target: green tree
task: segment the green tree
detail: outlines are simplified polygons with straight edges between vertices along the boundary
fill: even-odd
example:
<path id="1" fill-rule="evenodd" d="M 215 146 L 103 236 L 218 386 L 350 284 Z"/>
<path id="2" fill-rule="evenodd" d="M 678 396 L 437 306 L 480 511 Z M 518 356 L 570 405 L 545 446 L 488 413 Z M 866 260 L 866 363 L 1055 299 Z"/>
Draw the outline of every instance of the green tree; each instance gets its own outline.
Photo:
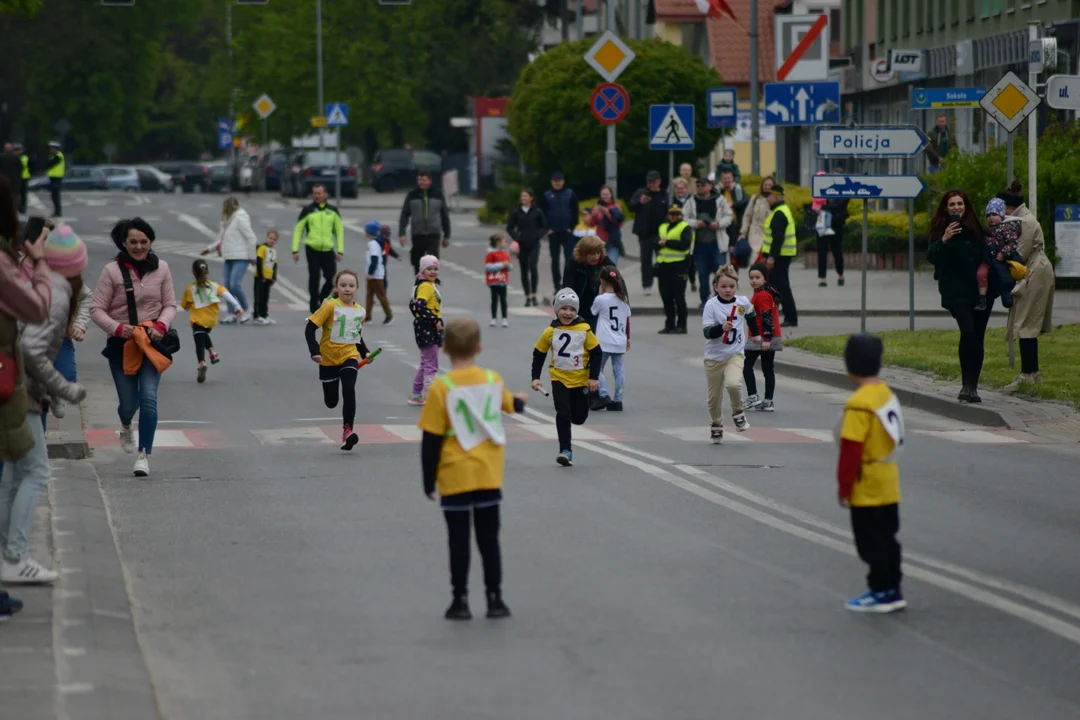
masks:
<path id="1" fill-rule="evenodd" d="M 509 131 L 522 159 L 539 181 L 558 168 L 572 178 L 576 188 L 587 188 L 589 193 L 604 180 L 606 128 L 592 116 L 589 104 L 592 91 L 602 80 L 583 58 L 593 41 L 589 40 L 563 44 L 544 53 L 524 68 L 515 86 L 508 110 Z M 695 150 L 675 153 L 675 163 L 692 162 L 711 151 L 724 131 L 707 129 L 704 102 L 707 89 L 721 84 L 720 75 L 697 60 L 684 48 L 657 40 L 629 42 L 637 57 L 617 80 L 628 92 L 632 104 L 626 118 L 616 126 L 620 194 L 625 196 L 643 181 L 643 176 L 649 169 L 661 169 L 666 174 L 667 154 L 648 150 L 649 110 L 650 104 L 691 103 L 695 105 Z"/>
<path id="2" fill-rule="evenodd" d="M 41 7 L 41 0 L 0 0 L 0 16 L 7 14 L 20 13 L 31 18 Z"/>

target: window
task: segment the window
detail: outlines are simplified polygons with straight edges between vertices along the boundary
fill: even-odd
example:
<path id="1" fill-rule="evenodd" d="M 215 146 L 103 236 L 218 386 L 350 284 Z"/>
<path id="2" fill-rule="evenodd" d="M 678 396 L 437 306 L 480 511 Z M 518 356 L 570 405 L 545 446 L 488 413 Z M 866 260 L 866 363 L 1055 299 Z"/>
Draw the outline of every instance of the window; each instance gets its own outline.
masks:
<path id="1" fill-rule="evenodd" d="M 982 8 L 982 17 L 986 18 L 992 15 L 998 15 L 1001 13 L 1002 5 L 1002 0 L 982 0 L 981 4 Z"/>
<path id="2" fill-rule="evenodd" d="M 910 1 L 900 3 L 902 7 L 902 33 L 905 38 L 911 35 L 911 23 L 912 7 L 911 9 L 912 2 Z"/>
<path id="3" fill-rule="evenodd" d="M 876 39 L 879 43 L 884 40 L 886 36 L 885 26 L 886 18 L 886 13 L 885 0 L 877 0 L 876 9 L 876 26 L 877 30 L 876 35 Z"/>

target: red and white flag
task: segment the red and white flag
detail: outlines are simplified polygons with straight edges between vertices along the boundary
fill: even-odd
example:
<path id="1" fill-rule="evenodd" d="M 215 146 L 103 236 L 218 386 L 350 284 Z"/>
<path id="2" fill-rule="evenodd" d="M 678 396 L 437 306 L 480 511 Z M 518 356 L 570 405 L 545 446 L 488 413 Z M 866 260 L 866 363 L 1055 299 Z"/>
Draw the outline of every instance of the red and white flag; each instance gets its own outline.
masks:
<path id="1" fill-rule="evenodd" d="M 736 16 L 728 4 L 726 0 L 694 0 L 697 7 L 700 12 L 716 19 L 721 19 L 725 13 L 733 20 L 737 20 Z"/>

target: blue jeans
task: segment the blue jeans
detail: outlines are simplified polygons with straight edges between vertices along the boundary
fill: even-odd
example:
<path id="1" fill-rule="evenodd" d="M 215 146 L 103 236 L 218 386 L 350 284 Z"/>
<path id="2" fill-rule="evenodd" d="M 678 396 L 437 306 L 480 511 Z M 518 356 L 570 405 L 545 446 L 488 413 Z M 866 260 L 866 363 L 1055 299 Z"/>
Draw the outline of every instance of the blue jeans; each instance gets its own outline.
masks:
<path id="1" fill-rule="evenodd" d="M 600 376 L 599 379 L 599 392 L 601 396 L 607 396 L 607 386 L 604 373 L 605 366 L 610 358 L 611 362 L 615 386 L 612 400 L 618 402 L 622 401 L 625 384 L 625 380 L 623 366 L 624 353 L 611 353 L 603 352 L 602 355 Z"/>
<path id="2" fill-rule="evenodd" d="M 245 312 L 249 309 L 247 299 L 243 289 L 243 282 L 249 263 L 247 260 L 225 260 L 225 285 L 228 290 L 237 300 Z"/>
<path id="3" fill-rule="evenodd" d="M 711 295 L 712 287 L 709 277 L 727 262 L 727 253 L 720 250 L 719 243 L 700 243 L 695 246 L 694 253 L 694 260 L 698 275 L 698 289 L 701 302 L 705 303 Z"/>
<path id="4" fill-rule="evenodd" d="M 118 413 L 122 426 L 131 425 L 135 412 L 139 411 L 138 450 L 151 454 L 158 418 L 158 388 L 161 376 L 151 362 L 144 360 L 137 374 L 132 376 L 124 375 L 123 362 L 110 359 L 109 363 L 119 400 Z"/>
<path id="5" fill-rule="evenodd" d="M 609 259 L 613 265 L 617 265 L 618 260 L 620 256 L 620 251 L 618 247 L 613 245 L 609 244 L 605 246 L 606 254 Z"/>
<path id="6" fill-rule="evenodd" d="M 0 548 L 5 559 L 10 562 L 21 562 L 28 555 L 28 533 L 38 501 L 51 476 L 51 469 L 48 457 L 45 433 L 39 412 L 27 412 L 26 421 L 34 440 L 34 447 L 22 459 L 7 463 L 6 472 L 0 478 Z"/>

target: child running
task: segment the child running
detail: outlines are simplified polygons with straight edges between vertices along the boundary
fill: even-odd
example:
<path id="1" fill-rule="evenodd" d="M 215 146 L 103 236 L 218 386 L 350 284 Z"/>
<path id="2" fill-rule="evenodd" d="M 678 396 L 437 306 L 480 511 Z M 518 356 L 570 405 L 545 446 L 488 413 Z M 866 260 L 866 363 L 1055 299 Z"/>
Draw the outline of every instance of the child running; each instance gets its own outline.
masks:
<path id="1" fill-rule="evenodd" d="M 441 306 L 441 295 L 437 286 L 440 282 L 438 278 L 440 267 L 439 259 L 432 255 L 424 255 L 419 262 L 420 270 L 415 283 L 413 296 L 409 306 L 414 318 L 413 326 L 415 339 L 420 352 L 420 365 L 414 378 L 412 392 L 408 400 L 409 405 L 420 406 L 424 405 L 427 393 L 438 372 L 438 350 L 442 343 L 443 328 Z"/>
<path id="2" fill-rule="evenodd" d="M 385 316 L 382 326 L 388 326 L 393 323 L 393 313 L 386 294 L 385 284 L 386 274 L 386 257 L 384 245 L 380 239 L 381 225 L 373 220 L 365 225 L 365 234 L 368 242 L 367 257 L 366 292 L 366 314 L 365 323 L 371 322 L 374 298 L 378 298 Z"/>
<path id="3" fill-rule="evenodd" d="M 754 291 L 751 301 L 761 336 L 747 339 L 743 375 L 748 395 L 746 407 L 765 412 L 774 412 L 775 372 L 774 368 L 775 352 L 782 350 L 781 325 L 778 314 L 778 306 L 781 296 L 766 280 L 767 269 L 764 263 L 759 263 L 752 266 L 749 272 L 749 282 Z M 763 399 L 758 396 L 754 367 L 759 356 L 765 381 L 765 395 Z"/>
<path id="4" fill-rule="evenodd" d="M 590 411 L 589 393 L 598 391 L 602 354 L 599 342 L 588 324 L 579 314 L 580 304 L 578 296 L 572 289 L 565 288 L 557 292 L 553 305 L 556 317 L 542 333 L 535 345 L 533 355 L 531 388 L 541 390 L 540 376 L 547 353 L 551 352 L 550 374 L 551 380 L 551 392 L 556 412 L 556 424 L 560 449 L 556 459 L 559 465 L 566 467 L 572 466 L 571 425 L 583 425 Z"/>
<path id="5" fill-rule="evenodd" d="M 208 350 L 211 364 L 220 363 L 220 355 L 215 352 L 210 335 L 212 329 L 217 325 L 220 300 L 224 299 L 232 312 L 239 318 L 243 315 L 243 311 L 235 297 L 223 286 L 209 279 L 209 268 L 206 260 L 198 259 L 193 262 L 192 271 L 195 280 L 185 288 L 181 303 L 181 307 L 189 312 L 198 365 L 197 382 L 201 384 L 206 380 L 207 366 L 205 359 Z"/>
<path id="6" fill-rule="evenodd" d="M 268 308 L 270 289 L 276 281 L 277 273 L 277 257 L 276 244 L 278 240 L 278 231 L 271 230 L 266 233 L 264 242 L 256 247 L 256 269 L 254 284 L 254 325 L 265 325 L 276 324 L 275 320 L 270 317 Z"/>
<path id="7" fill-rule="evenodd" d="M 737 269 L 730 265 L 725 265 L 718 270 L 714 282 L 715 296 L 708 301 L 703 312 L 704 362 L 708 393 L 708 405 L 711 423 L 710 436 L 714 444 L 723 444 L 723 393 L 726 388 L 732 404 L 733 419 L 739 433 L 751 427 L 745 416 L 742 393 L 742 374 L 744 363 L 744 350 L 748 332 L 753 337 L 759 337 L 753 304 L 745 296 L 737 295 L 738 281 Z"/>
<path id="8" fill-rule="evenodd" d="M 596 333 L 602 352 L 599 380 L 599 399 L 590 409 L 597 410 L 605 407 L 609 411 L 622 411 L 625 382 L 623 363 L 624 354 L 630 349 L 630 319 L 631 313 L 625 281 L 615 266 L 609 265 L 602 268 L 599 273 L 599 294 L 593 302 L 591 310 L 597 321 Z M 614 381 L 614 396 L 608 396 L 604 370 L 610 358 Z"/>
<path id="9" fill-rule="evenodd" d="M 350 269 L 342 269 L 334 277 L 332 294 L 308 320 L 304 331 L 310 355 L 313 361 L 319 364 L 319 376 L 323 389 L 324 401 L 327 408 L 335 408 L 339 400 L 339 383 L 342 402 L 343 420 L 342 450 L 350 451 L 360 440 L 353 430 L 356 410 L 355 390 L 359 361 L 368 358 L 369 351 L 362 337 L 362 328 L 365 309 L 355 302 L 359 284 L 358 272 Z M 316 331 L 321 328 L 321 339 L 316 343 Z"/>
<path id="10" fill-rule="evenodd" d="M 889 387 L 878 378 L 882 362 L 883 344 L 879 337 L 861 333 L 848 338 L 844 354 L 846 369 L 857 389 L 847 400 L 837 438 L 840 447 L 837 476 L 839 505 L 850 509 L 853 536 L 859 557 L 869 566 L 868 591 L 846 602 L 845 608 L 858 612 L 889 613 L 907 607 L 901 591 L 901 547 L 896 538 L 899 527 L 899 473 L 897 458 L 904 445 L 904 424 L 900 403 Z"/>
<path id="11" fill-rule="evenodd" d="M 511 395 L 497 373 L 477 366 L 474 359 L 481 351 L 480 326 L 470 318 L 455 318 L 447 324 L 443 349 L 450 359 L 451 369 L 431 386 L 418 425 L 423 432 L 421 450 L 424 492 L 432 501 L 437 487 L 448 531 L 450 566 L 453 601 L 444 616 L 451 620 L 468 620 L 472 618 L 467 599 L 470 558 L 470 524 L 475 525 L 476 540 L 483 564 L 488 618 L 506 618 L 511 614 L 501 597 L 501 558 L 499 542 L 500 514 L 506 438 L 500 413 L 524 412 L 525 395 Z"/>
<path id="12" fill-rule="evenodd" d="M 497 323 L 497 311 L 501 306 L 502 324 L 504 328 L 509 326 L 507 314 L 507 295 L 509 276 L 512 266 L 510 255 L 507 248 L 507 239 L 505 235 L 495 234 L 490 237 L 489 245 L 491 249 L 487 254 L 485 260 L 485 278 L 491 297 L 491 319 L 489 325 L 494 328 Z"/>

